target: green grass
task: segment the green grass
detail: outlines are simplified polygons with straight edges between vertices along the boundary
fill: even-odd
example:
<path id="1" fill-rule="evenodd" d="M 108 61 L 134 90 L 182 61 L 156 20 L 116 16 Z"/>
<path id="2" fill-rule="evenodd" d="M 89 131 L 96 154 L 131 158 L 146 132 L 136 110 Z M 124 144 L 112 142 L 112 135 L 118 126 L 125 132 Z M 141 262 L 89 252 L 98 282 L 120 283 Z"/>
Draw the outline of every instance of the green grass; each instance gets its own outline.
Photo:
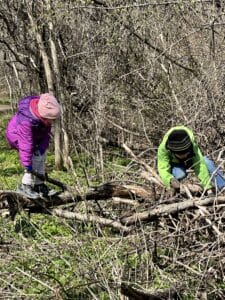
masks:
<path id="1" fill-rule="evenodd" d="M 12 289 L 16 298 L 33 299 L 57 299 L 55 289 L 61 295 L 62 299 L 83 299 L 88 299 L 87 294 L 92 299 L 91 293 L 97 294 L 99 299 L 109 299 L 108 293 L 103 286 L 103 281 L 114 281 L 111 272 L 112 247 L 110 240 L 114 235 L 111 230 L 102 228 L 102 236 L 98 237 L 96 233 L 97 227 L 91 223 L 84 224 L 71 220 L 65 220 L 54 216 L 39 214 L 28 215 L 27 211 L 22 211 L 16 215 L 14 222 L 8 217 L 0 217 L 0 240 L 4 243 L 11 243 L 10 253 L 5 260 L 0 260 L 0 286 L 6 290 L 10 290 L 10 284 L 14 285 Z M 97 185 L 102 183 L 101 179 L 91 160 L 86 154 L 80 153 L 71 154 L 75 172 L 59 171 L 54 170 L 54 153 L 49 151 L 47 155 L 47 167 L 48 175 L 70 186 L 80 186 L 85 191 L 87 187 L 86 175 L 88 175 L 90 185 Z M 6 116 L 2 118 L 0 134 L 0 190 L 15 190 L 23 175 L 23 168 L 20 163 L 17 151 L 10 149 L 5 138 L 5 128 L 10 116 Z M 129 160 L 121 158 L 116 152 L 116 156 L 110 156 L 104 166 L 109 175 L 115 167 L 117 172 L 122 174 Z M 123 263 L 118 258 L 128 246 L 122 243 L 113 248 L 113 258 L 122 269 Z M 95 272 L 98 279 L 95 279 Z M 97 282 L 102 280 L 102 284 Z M 11 278 L 9 283 L 8 276 Z"/>
<path id="2" fill-rule="evenodd" d="M 121 299 L 119 291 L 120 281 L 134 282 L 150 290 L 157 290 L 169 288 L 174 281 L 182 282 L 186 273 L 182 267 L 174 268 L 174 264 L 164 264 L 162 269 L 159 264 L 163 262 L 160 256 L 173 257 L 173 250 L 168 246 L 157 248 L 158 262 L 153 262 L 153 253 L 144 249 L 140 251 L 147 241 L 144 232 L 137 234 L 133 232 L 129 237 L 123 237 L 119 233 L 107 228 L 90 223 L 84 223 L 73 220 L 68 220 L 45 214 L 29 214 L 25 211 L 20 211 L 13 222 L 9 217 L 0 216 L 0 245 L 7 245 L 1 249 L 0 266 L 0 289 L 12 293 L 12 299 L 61 299 L 65 300 L 82 299 L 94 299 L 93 295 L 98 299 L 106 300 L 111 299 Z M 61 181 L 70 186 L 80 186 L 84 192 L 88 189 L 86 177 L 88 175 L 90 186 L 102 184 L 102 179 L 99 175 L 90 157 L 83 153 L 71 153 L 75 173 L 71 172 L 54 170 L 54 153 L 49 151 L 47 157 L 47 169 L 49 176 Z M 8 115 L 2 120 L 0 135 L 0 190 L 15 190 L 23 175 L 23 169 L 19 161 L 17 151 L 9 149 L 5 137 L 5 127 L 8 120 Z M 129 179 L 128 170 L 132 165 L 130 160 L 116 148 L 104 156 L 104 181 Z M 183 300 L 190 300 L 195 299 L 195 280 L 190 277 L 185 279 L 186 283 L 193 288 L 193 294 L 184 295 Z M 75 207 L 75 211 L 86 213 L 86 203 L 81 203 Z M 151 237 L 151 230 L 156 230 L 150 224 L 148 228 L 149 233 Z M 219 282 L 218 287 L 224 290 L 224 284 Z"/>

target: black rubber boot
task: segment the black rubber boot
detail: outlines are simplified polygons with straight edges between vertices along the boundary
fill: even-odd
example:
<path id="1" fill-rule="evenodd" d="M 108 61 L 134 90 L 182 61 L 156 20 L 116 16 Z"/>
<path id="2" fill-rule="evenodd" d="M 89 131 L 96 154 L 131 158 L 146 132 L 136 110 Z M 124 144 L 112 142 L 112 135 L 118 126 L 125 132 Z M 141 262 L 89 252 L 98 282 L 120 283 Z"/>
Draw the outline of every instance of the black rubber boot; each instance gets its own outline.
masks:
<path id="1" fill-rule="evenodd" d="M 34 185 L 34 191 L 40 194 L 44 197 L 48 197 L 49 193 L 49 189 L 48 186 L 43 183 L 39 184 Z"/>

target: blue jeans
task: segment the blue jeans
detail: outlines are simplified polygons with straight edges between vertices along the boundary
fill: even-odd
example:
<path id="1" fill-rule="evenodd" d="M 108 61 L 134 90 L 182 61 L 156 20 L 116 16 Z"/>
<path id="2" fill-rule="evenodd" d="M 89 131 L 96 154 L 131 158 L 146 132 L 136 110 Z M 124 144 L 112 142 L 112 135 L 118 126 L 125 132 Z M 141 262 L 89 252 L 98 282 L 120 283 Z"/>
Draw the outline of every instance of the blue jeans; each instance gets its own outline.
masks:
<path id="1" fill-rule="evenodd" d="M 216 188 L 217 189 L 220 191 L 221 189 L 225 187 L 225 177 L 221 170 L 218 169 L 215 165 L 213 161 L 209 159 L 205 156 L 204 158 L 207 168 L 212 179 L 212 182 Z M 187 177 L 187 174 L 185 166 L 182 164 L 174 164 L 176 165 L 172 165 L 172 173 L 174 177 L 178 180 L 181 180 Z"/>

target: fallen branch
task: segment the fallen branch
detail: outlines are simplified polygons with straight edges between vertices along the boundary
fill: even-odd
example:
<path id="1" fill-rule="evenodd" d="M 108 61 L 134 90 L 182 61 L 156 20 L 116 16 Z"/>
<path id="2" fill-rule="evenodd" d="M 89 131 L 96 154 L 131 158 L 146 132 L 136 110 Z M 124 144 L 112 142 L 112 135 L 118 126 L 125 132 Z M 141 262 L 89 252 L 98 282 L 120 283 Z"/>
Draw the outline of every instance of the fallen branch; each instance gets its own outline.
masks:
<path id="1" fill-rule="evenodd" d="M 121 144 L 122 148 L 130 155 L 135 162 L 141 165 L 145 168 L 145 170 L 151 174 L 151 180 L 158 185 L 162 187 L 164 186 L 159 176 L 154 169 L 147 164 L 142 160 L 138 158 L 126 144 Z"/>
<path id="2" fill-rule="evenodd" d="M 204 207 L 199 206 L 198 208 L 199 210 L 200 215 L 204 217 L 206 222 L 212 227 L 218 236 L 222 234 L 219 230 L 215 225 L 215 224 L 212 223 L 211 220 L 206 217 L 206 215 L 210 215 L 209 214 L 206 208 Z M 189 197 L 187 198 L 193 199 L 193 197 L 190 191 L 187 186 L 184 186 L 185 191 L 187 196 Z"/>
<path id="3" fill-rule="evenodd" d="M 177 291 L 175 288 L 171 288 L 164 291 L 156 292 L 155 293 L 151 292 L 138 288 L 132 284 L 122 283 L 121 286 L 121 293 L 126 296 L 133 300 L 165 300 L 172 299 L 170 300 L 176 299 L 180 299 Z"/>
<path id="4" fill-rule="evenodd" d="M 6 208 L 13 207 L 13 209 L 18 210 L 24 208 L 28 208 L 43 207 L 49 208 L 70 203 L 75 203 L 86 200 L 104 200 L 111 199 L 115 197 L 130 199 L 130 201 L 137 199 L 147 199 L 151 198 L 152 194 L 151 190 L 141 187 L 143 186 L 125 184 L 111 183 L 107 183 L 88 190 L 86 194 L 82 195 L 74 193 L 67 192 L 67 191 L 54 196 L 48 199 L 46 198 L 42 199 L 34 200 L 29 199 L 18 193 L 13 191 L 0 191 L 0 208 Z"/>
<path id="5" fill-rule="evenodd" d="M 124 204 L 137 207 L 138 205 L 139 207 L 139 203 L 136 201 L 130 199 L 126 199 L 118 197 L 112 197 L 112 204 Z"/>
<path id="6" fill-rule="evenodd" d="M 106 226 L 114 228 L 121 231 L 125 233 L 129 233 L 131 230 L 132 229 L 125 226 L 123 226 L 120 222 L 108 219 L 93 215 L 87 215 L 79 213 L 67 211 L 60 209 L 54 209 L 50 211 L 52 212 L 51 213 L 56 216 L 61 217 L 68 219 L 73 219 L 78 220 L 84 222 L 91 222 L 100 224 Z"/>
<path id="7" fill-rule="evenodd" d="M 185 200 L 182 202 L 178 202 L 170 204 L 160 204 L 156 207 L 150 208 L 146 211 L 138 213 L 133 214 L 132 216 L 126 217 L 121 218 L 121 223 L 124 224 L 129 225 L 134 224 L 139 221 L 149 221 L 157 218 L 161 216 L 183 211 L 184 210 L 192 208 L 199 208 L 199 206 L 205 206 L 211 204 L 215 202 L 215 197 L 211 197 L 202 199 L 196 198 Z M 217 204 L 218 203 L 225 203 L 225 196 L 218 196 L 216 199 Z"/>

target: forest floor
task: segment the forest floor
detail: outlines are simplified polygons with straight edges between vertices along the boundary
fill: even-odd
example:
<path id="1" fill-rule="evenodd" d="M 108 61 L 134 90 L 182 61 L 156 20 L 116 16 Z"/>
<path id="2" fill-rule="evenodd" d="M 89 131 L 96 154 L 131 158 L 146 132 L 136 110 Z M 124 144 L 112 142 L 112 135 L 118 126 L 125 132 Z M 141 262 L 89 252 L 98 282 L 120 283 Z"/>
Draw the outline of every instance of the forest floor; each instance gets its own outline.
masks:
<path id="1" fill-rule="evenodd" d="M 68 215 L 89 217 L 82 221 L 72 218 L 67 219 L 54 213 L 40 212 L 31 213 L 26 210 L 20 210 L 12 221 L 7 210 L 3 207 L 0 212 L 0 299 L 8 299 L 38 300 L 49 299 L 72 300 L 77 299 L 124 300 L 126 294 L 131 299 L 171 299 L 194 300 L 199 299 L 216 300 L 225 299 L 225 262 L 224 258 L 225 246 L 225 221 L 224 202 L 218 197 L 213 205 L 192 207 L 181 212 L 158 214 L 155 218 L 142 222 L 140 217 L 133 225 L 129 234 L 92 221 L 90 216 L 94 215 L 120 222 L 121 218 L 128 218 L 130 214 L 142 215 L 151 212 L 174 205 L 171 197 L 167 198 L 165 192 L 157 187 L 152 190 L 156 196 L 140 201 L 136 198 L 124 200 L 118 204 L 118 197 L 88 201 L 88 197 L 82 201 L 65 204 L 57 208 L 68 211 Z M 123 151 L 113 149 L 104 158 L 104 182 L 95 169 L 91 157 L 81 153 L 72 156 L 74 167 L 74 172 L 54 171 L 54 153 L 50 150 L 47 156 L 47 168 L 49 176 L 58 180 L 85 193 L 89 187 L 103 186 L 103 182 L 141 183 L 143 187 L 151 187 L 151 183 L 140 179 L 141 167 L 126 156 Z M 5 139 L 5 129 L 11 114 L 1 114 L 0 131 L 0 190 L 14 191 L 23 176 L 23 169 L 20 164 L 17 152 L 9 148 Z M 178 204 L 192 202 L 186 198 L 178 197 L 174 199 Z M 156 296 L 161 290 L 166 296 Z M 7 107 L 2 107 L 3 111 L 7 112 Z"/>

